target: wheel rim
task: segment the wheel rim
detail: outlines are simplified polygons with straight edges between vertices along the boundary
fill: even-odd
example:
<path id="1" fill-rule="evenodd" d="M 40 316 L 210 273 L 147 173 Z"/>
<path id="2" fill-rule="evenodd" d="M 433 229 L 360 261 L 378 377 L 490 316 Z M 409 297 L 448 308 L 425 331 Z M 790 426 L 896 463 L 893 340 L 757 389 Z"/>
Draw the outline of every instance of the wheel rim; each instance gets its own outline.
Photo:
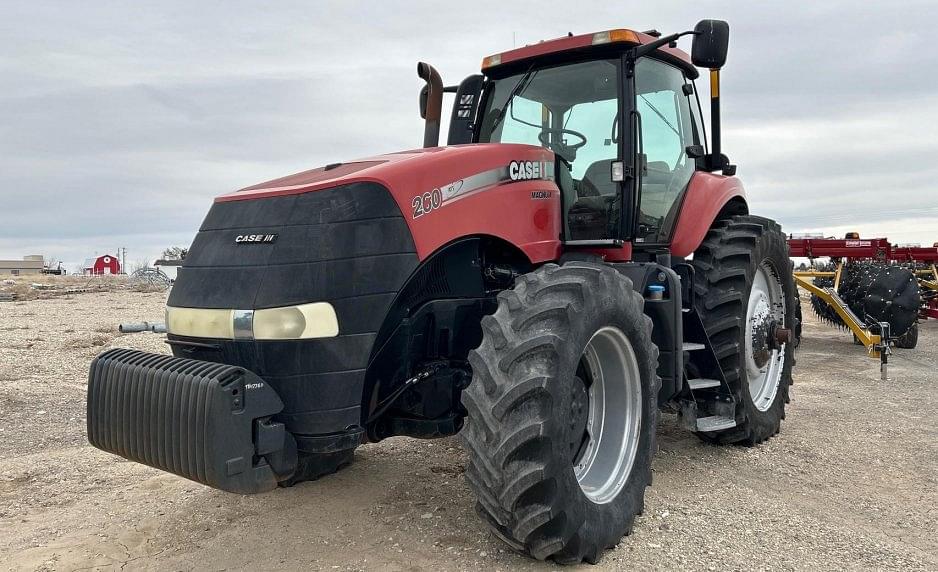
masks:
<path id="1" fill-rule="evenodd" d="M 781 280 L 778 273 L 769 261 L 765 260 L 760 265 L 754 277 L 747 308 L 745 346 L 747 375 L 750 395 L 754 404 L 759 411 L 767 411 L 775 401 L 784 366 L 785 352 L 785 343 L 777 344 L 774 339 L 776 327 L 785 327 L 785 302 Z"/>
<path id="2" fill-rule="evenodd" d="M 589 405 L 584 438 L 584 446 L 574 460 L 574 474 L 584 494 L 594 503 L 603 504 L 612 501 L 623 488 L 630 475 L 639 445 L 642 410 L 642 393 L 638 363 L 633 347 L 623 332 L 616 327 L 604 327 L 593 335 L 584 351 L 581 363 L 586 367 Z"/>

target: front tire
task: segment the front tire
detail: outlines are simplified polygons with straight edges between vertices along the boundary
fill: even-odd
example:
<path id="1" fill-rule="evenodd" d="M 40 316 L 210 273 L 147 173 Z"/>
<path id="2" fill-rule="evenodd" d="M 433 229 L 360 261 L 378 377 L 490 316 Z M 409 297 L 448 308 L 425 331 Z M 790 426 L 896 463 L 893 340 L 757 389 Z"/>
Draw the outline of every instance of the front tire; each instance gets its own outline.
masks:
<path id="1" fill-rule="evenodd" d="M 779 432 L 792 382 L 795 342 L 782 343 L 775 340 L 773 333 L 777 328 L 792 329 L 796 324 L 797 297 L 786 238 L 776 221 L 756 216 L 740 215 L 718 222 L 710 231 L 694 255 L 696 306 L 735 401 L 735 427 L 717 432 L 696 433 L 704 440 L 714 443 L 758 444 Z"/>
<path id="2" fill-rule="evenodd" d="M 650 484 L 657 415 L 657 349 L 651 340 L 652 321 L 643 313 L 643 298 L 633 290 L 631 282 L 609 266 L 575 261 L 560 267 L 550 264 L 520 278 L 514 289 L 500 293 L 497 312 L 482 319 L 483 341 L 469 356 L 474 379 L 461 398 L 468 412 L 466 428 L 461 433 L 471 461 L 465 475 L 478 500 L 476 510 L 497 535 L 514 548 L 541 560 L 550 558 L 563 563 L 593 562 L 632 530 L 635 515 L 643 511 L 644 489 Z"/>

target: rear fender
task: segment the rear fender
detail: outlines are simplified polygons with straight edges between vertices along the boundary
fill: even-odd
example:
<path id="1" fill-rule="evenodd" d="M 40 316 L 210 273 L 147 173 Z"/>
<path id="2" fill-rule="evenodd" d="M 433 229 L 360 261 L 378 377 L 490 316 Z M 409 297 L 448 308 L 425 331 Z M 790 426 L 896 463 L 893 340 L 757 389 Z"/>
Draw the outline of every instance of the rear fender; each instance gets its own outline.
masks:
<path id="1" fill-rule="evenodd" d="M 671 255 L 678 257 L 686 257 L 697 249 L 715 221 L 730 216 L 749 212 L 742 183 L 738 178 L 697 171 L 690 180 L 672 238 Z"/>

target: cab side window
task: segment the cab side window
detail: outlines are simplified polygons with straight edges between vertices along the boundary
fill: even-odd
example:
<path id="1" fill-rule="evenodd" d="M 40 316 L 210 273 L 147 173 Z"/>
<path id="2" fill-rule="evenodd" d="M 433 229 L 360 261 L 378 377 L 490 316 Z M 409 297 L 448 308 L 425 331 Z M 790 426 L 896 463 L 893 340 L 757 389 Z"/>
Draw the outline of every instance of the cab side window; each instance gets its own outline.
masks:
<path id="1" fill-rule="evenodd" d="M 667 241 L 680 198 L 695 169 L 695 161 L 687 156 L 686 147 L 697 143 L 691 116 L 691 98 L 684 92 L 685 78 L 680 69 L 650 58 L 642 58 L 635 65 L 636 106 L 641 118 L 641 135 L 644 166 L 642 180 L 640 210 L 635 242 L 661 243 Z"/>

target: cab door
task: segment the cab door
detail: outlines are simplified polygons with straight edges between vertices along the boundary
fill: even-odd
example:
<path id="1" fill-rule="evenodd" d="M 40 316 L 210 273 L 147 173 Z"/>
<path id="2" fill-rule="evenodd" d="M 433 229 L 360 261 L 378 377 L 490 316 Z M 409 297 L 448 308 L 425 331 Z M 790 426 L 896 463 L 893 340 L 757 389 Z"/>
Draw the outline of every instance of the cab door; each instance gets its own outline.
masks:
<path id="1" fill-rule="evenodd" d="M 638 215 L 635 221 L 634 241 L 636 245 L 667 244 L 680 206 L 680 200 L 696 168 L 696 160 L 688 155 L 688 147 L 700 144 L 702 138 L 697 129 L 692 110 L 696 104 L 693 88 L 681 70 L 663 62 L 645 56 L 636 62 L 634 75 L 635 109 L 640 117 L 640 146 L 639 167 L 641 171 Z"/>

